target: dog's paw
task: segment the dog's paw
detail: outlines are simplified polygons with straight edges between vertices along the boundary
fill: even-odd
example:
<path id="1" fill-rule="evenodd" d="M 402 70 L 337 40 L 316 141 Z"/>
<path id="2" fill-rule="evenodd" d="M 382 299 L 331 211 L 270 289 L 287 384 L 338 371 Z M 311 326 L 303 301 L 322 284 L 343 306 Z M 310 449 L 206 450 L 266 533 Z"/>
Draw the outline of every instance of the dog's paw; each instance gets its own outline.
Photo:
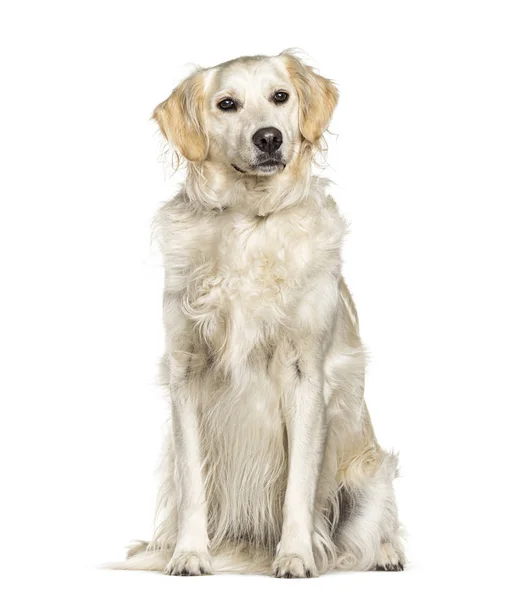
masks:
<path id="1" fill-rule="evenodd" d="M 399 554 L 391 543 L 387 542 L 381 545 L 377 559 L 377 563 L 373 570 L 378 571 L 404 571 L 404 559 Z"/>
<path id="2" fill-rule="evenodd" d="M 176 551 L 165 569 L 165 574 L 175 576 L 195 576 L 207 574 L 211 574 L 212 570 L 210 557 L 208 553 L 202 552 Z"/>
<path id="3" fill-rule="evenodd" d="M 307 560 L 296 554 L 285 554 L 276 558 L 272 567 L 274 576 L 280 578 L 307 578 L 318 576 L 313 560 Z"/>

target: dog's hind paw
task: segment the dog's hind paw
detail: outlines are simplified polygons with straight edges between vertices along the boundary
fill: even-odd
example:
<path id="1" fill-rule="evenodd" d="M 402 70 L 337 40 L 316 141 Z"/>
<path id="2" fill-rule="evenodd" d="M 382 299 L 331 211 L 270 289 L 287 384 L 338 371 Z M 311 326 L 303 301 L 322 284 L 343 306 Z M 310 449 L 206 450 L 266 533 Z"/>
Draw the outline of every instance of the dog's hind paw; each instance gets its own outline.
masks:
<path id="1" fill-rule="evenodd" d="M 404 571 L 404 560 L 389 541 L 381 545 L 376 566 L 371 570 L 378 571 Z"/>
<path id="2" fill-rule="evenodd" d="M 194 552 L 176 551 L 165 569 L 165 574 L 175 576 L 198 576 L 212 573 L 211 561 L 208 553 L 200 552 Z"/>

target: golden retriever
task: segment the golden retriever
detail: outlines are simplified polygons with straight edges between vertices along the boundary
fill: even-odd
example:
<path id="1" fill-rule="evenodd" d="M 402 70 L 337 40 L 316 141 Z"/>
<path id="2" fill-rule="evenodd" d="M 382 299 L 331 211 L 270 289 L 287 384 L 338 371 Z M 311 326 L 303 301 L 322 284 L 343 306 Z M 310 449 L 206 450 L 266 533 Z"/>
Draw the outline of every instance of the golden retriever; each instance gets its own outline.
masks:
<path id="1" fill-rule="evenodd" d="M 167 349 L 162 363 L 163 379 L 170 396 L 171 428 L 165 451 L 165 479 L 160 492 L 158 525 L 151 543 L 138 542 L 120 568 L 164 570 L 168 575 L 200 575 L 218 571 L 265 572 L 281 577 L 311 577 L 333 569 L 402 571 L 405 561 L 393 488 L 397 458 L 381 449 L 375 437 L 364 399 L 364 357 L 353 300 L 341 275 L 341 249 L 346 226 L 324 180 L 312 175 L 312 164 L 339 98 L 335 85 L 287 51 L 275 57 L 244 57 L 192 73 L 155 109 L 154 117 L 171 147 L 187 161 L 187 178 L 178 194 L 161 208 L 156 221 L 165 265 L 164 316 Z"/>

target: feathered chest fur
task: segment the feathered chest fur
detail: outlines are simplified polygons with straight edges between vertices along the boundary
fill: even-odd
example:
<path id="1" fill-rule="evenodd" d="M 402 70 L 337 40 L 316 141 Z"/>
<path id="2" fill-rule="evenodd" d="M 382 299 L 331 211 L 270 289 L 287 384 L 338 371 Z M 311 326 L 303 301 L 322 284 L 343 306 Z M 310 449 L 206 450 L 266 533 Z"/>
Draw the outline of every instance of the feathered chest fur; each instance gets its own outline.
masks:
<path id="1" fill-rule="evenodd" d="M 187 299 L 191 305 L 222 314 L 232 313 L 235 305 L 258 320 L 269 321 L 280 318 L 294 300 L 295 294 L 302 285 L 306 267 L 309 263 L 312 249 L 307 231 L 298 230 L 291 218 L 277 218 L 275 214 L 264 218 L 244 215 L 231 210 L 217 216 L 211 224 L 211 231 L 205 236 L 203 247 L 189 274 L 196 284 L 187 289 Z"/>
<path id="2" fill-rule="evenodd" d="M 324 195 L 324 204 L 317 198 L 308 198 L 303 204 L 262 217 L 234 208 L 218 211 L 197 212 L 188 210 L 188 204 L 177 198 L 167 204 L 161 211 L 162 240 L 166 274 L 165 288 L 177 304 L 192 329 L 194 338 L 206 344 L 216 357 L 228 355 L 228 363 L 244 362 L 254 349 L 263 348 L 282 331 L 294 327 L 295 309 L 311 279 L 320 269 L 336 269 L 340 263 L 339 252 L 344 225 L 331 199 Z"/>

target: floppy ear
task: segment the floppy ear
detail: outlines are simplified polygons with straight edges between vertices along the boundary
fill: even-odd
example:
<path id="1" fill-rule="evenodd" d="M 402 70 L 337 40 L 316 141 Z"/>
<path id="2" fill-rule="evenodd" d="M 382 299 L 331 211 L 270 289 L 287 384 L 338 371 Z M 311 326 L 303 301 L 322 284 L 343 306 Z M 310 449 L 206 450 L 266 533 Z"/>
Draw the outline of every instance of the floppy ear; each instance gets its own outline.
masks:
<path id="1" fill-rule="evenodd" d="M 204 98 L 203 79 L 203 73 L 199 71 L 183 81 L 164 102 L 158 105 L 154 111 L 153 116 L 165 138 L 189 161 L 201 161 L 205 159 L 208 151 L 208 140 L 203 125 Z"/>
<path id="2" fill-rule="evenodd" d="M 303 136 L 307 141 L 316 146 L 327 129 L 338 100 L 338 91 L 335 85 L 329 80 L 319 75 L 310 67 L 306 65 L 293 55 L 287 53 L 283 53 L 287 68 L 296 90 L 299 100 L 299 110 L 300 130 Z"/>

